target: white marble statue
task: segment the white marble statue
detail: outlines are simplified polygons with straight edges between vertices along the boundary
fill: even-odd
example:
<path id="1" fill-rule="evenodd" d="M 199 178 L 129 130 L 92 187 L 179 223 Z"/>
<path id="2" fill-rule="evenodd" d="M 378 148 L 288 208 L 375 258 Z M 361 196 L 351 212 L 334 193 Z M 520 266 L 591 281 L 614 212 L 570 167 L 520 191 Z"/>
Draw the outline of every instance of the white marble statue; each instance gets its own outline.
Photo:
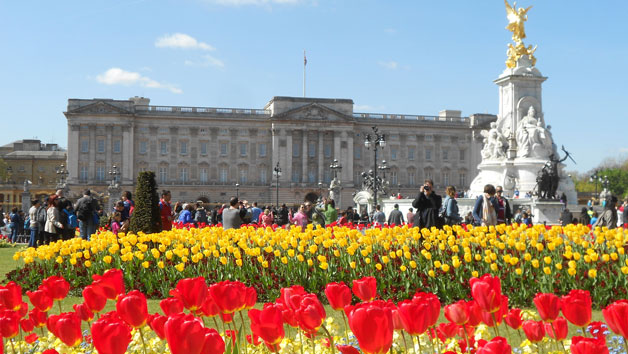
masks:
<path id="1" fill-rule="evenodd" d="M 483 141 L 484 142 L 484 146 L 481 152 L 483 159 L 503 159 L 505 156 L 505 147 L 507 144 L 506 139 L 502 133 L 499 130 L 495 121 L 490 124 L 490 130 L 485 130 L 481 132 L 481 135 L 485 137 Z"/>
<path id="2" fill-rule="evenodd" d="M 533 106 L 530 107 L 526 116 L 522 118 L 517 127 L 517 157 L 547 158 L 553 152 L 553 143 L 551 133 L 545 128 L 541 119 L 536 117 L 536 112 Z"/>
<path id="3" fill-rule="evenodd" d="M 338 201 L 338 199 L 340 195 L 341 185 L 340 181 L 336 178 L 333 178 L 331 182 L 329 188 L 329 198 L 333 200 Z"/>

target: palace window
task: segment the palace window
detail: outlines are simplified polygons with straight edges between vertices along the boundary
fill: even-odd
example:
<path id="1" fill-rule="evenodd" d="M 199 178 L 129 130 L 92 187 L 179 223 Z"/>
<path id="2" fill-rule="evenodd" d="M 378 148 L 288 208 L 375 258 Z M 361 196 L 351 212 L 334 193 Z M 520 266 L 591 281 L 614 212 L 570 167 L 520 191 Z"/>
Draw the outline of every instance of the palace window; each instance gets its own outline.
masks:
<path id="1" fill-rule="evenodd" d="M 186 155 L 188 152 L 188 143 L 186 141 L 182 141 L 181 143 L 180 141 L 180 154 L 182 155 Z"/>
<path id="2" fill-rule="evenodd" d="M 200 182 L 205 183 L 209 182 L 208 181 L 208 169 L 206 168 L 201 168 L 200 170 L 200 174 L 199 176 Z"/>
<path id="3" fill-rule="evenodd" d="M 220 146 L 220 152 L 221 156 L 227 156 L 227 150 L 228 146 L 227 143 L 221 143 Z"/>
<path id="4" fill-rule="evenodd" d="M 308 147 L 308 156 L 313 158 L 314 157 L 316 156 L 316 143 L 314 142 L 309 142 Z"/>
<path id="5" fill-rule="evenodd" d="M 316 179 L 316 175 L 315 171 L 311 170 L 308 173 L 308 182 L 311 183 L 315 183 Z"/>
<path id="6" fill-rule="evenodd" d="M 180 171 L 180 180 L 182 183 L 186 183 L 188 180 L 188 168 L 186 167 L 182 167 Z"/>
<path id="7" fill-rule="evenodd" d="M 121 151 L 121 141 L 119 140 L 114 140 L 113 145 L 113 152 L 116 153 L 120 153 Z"/>
<path id="8" fill-rule="evenodd" d="M 415 184 L 415 174 L 413 173 L 408 173 L 408 183 L 410 186 L 414 186 Z"/>
<path id="9" fill-rule="evenodd" d="M 415 149 L 414 147 L 410 147 L 409 149 L 408 147 L 408 160 L 413 161 L 415 158 Z"/>
<path id="10" fill-rule="evenodd" d="M 443 181 L 443 185 L 448 186 L 449 184 L 449 174 L 448 172 L 444 172 L 442 173 Z"/>
<path id="11" fill-rule="evenodd" d="M 294 144 L 293 142 L 292 153 L 293 157 L 299 157 L 300 155 L 301 144 L 295 142 Z"/>
<path id="12" fill-rule="evenodd" d="M 465 160 L 466 151 L 463 149 L 462 148 L 459 152 L 459 160 L 462 162 L 466 161 Z"/>
<path id="13" fill-rule="evenodd" d="M 79 178 L 81 182 L 86 182 L 88 179 L 88 167 L 86 166 L 81 166 L 80 171 L 80 173 Z"/>
<path id="14" fill-rule="evenodd" d="M 391 148 L 391 160 L 397 160 L 397 155 L 398 149 L 396 148 Z"/>
<path id="15" fill-rule="evenodd" d="M 466 173 L 462 172 L 459 175 L 459 181 L 460 187 L 466 187 Z"/>
<path id="16" fill-rule="evenodd" d="M 354 158 L 357 159 L 361 159 L 362 146 L 358 145 L 359 146 L 354 146 Z"/>
<path id="17" fill-rule="evenodd" d="M 146 154 L 147 152 L 147 142 L 145 141 L 140 141 L 139 144 L 139 153 L 142 154 Z"/>
<path id="18" fill-rule="evenodd" d="M 167 168 L 165 167 L 159 167 L 159 179 L 160 183 L 165 184 L 167 180 Z"/>
<path id="19" fill-rule="evenodd" d="M 162 155 L 164 155 L 168 153 L 168 145 L 166 141 L 161 141 L 160 144 L 160 151 Z"/>
<path id="20" fill-rule="evenodd" d="M 221 183 L 226 183 L 227 181 L 228 175 L 228 171 L 226 167 L 221 167 L 219 173 L 219 179 Z"/>
<path id="21" fill-rule="evenodd" d="M 267 170 L 264 168 L 260 170 L 260 182 L 263 186 L 264 185 L 267 183 Z"/>
<path id="22" fill-rule="evenodd" d="M 89 141 L 87 140 L 82 140 L 81 143 L 81 152 L 84 153 L 88 153 L 89 151 Z"/>
<path id="23" fill-rule="evenodd" d="M 262 157 L 266 157 L 267 155 L 267 145 L 265 143 L 261 143 L 260 145 L 259 143 L 259 156 Z"/>
<path id="24" fill-rule="evenodd" d="M 241 143 L 240 146 L 240 156 L 247 156 L 247 149 L 248 147 L 246 143 Z"/>
<path id="25" fill-rule="evenodd" d="M 300 181 L 300 176 L 299 171 L 295 170 L 293 170 L 292 175 L 292 182 L 295 183 L 299 183 Z"/>
<path id="26" fill-rule="evenodd" d="M 324 156 L 327 158 L 331 158 L 331 145 L 325 145 L 324 148 Z"/>
<path id="27" fill-rule="evenodd" d="M 98 166 L 96 169 L 96 180 L 101 182 L 105 180 L 105 170 L 104 166 Z"/>
<path id="28" fill-rule="evenodd" d="M 448 150 L 442 150 L 442 159 L 443 161 L 447 161 L 448 159 Z"/>
<path id="29" fill-rule="evenodd" d="M 101 139 L 97 140 L 97 152 L 100 153 L 104 153 L 105 151 L 105 141 L 104 139 Z"/>
<path id="30" fill-rule="evenodd" d="M 201 155 L 207 155 L 208 147 L 208 143 L 206 142 L 201 142 L 200 147 L 200 151 Z"/>
<path id="31" fill-rule="evenodd" d="M 425 152 L 425 158 L 427 161 L 431 161 L 432 158 L 431 153 L 431 149 L 426 149 Z"/>
<path id="32" fill-rule="evenodd" d="M 239 181 L 240 184 L 244 184 L 247 183 L 247 174 L 248 174 L 246 169 L 241 169 L 240 172 L 240 176 Z"/>

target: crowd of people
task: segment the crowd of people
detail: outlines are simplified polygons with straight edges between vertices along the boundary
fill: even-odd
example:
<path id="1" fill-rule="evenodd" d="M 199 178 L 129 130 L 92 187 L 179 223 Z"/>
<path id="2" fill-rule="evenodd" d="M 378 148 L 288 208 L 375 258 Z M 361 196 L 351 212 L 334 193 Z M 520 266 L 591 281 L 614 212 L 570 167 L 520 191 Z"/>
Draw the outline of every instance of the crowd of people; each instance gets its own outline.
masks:
<path id="1" fill-rule="evenodd" d="M 460 224 L 487 226 L 513 222 L 531 225 L 533 216 L 529 210 L 517 209 L 513 214 L 511 202 L 505 197 L 501 186 L 486 185 L 482 194 L 476 198 L 472 211 L 463 217 L 460 214 L 457 199 L 460 194 L 453 186 L 446 187 L 444 199 L 435 192 L 432 180 L 428 179 L 419 189 L 419 193 L 406 213 L 401 211 L 398 204 L 386 215 L 379 204 L 370 214 L 364 209 L 360 212 L 350 206 L 346 209 L 338 209 L 333 199 L 323 198 L 314 203 L 307 201 L 297 206 L 263 206 L 233 197 L 228 203 L 211 207 L 201 201 L 194 203 L 172 203 L 170 191 L 162 191 L 159 205 L 162 229 L 169 230 L 175 225 L 181 227 L 192 226 L 197 227 L 220 226 L 226 229 L 239 228 L 243 225 L 278 227 L 293 225 L 305 228 L 309 225 L 325 227 L 332 225 L 360 225 L 364 226 L 405 225 L 423 228 L 440 227 Z M 9 242 L 18 242 L 21 235 L 27 235 L 28 245 L 34 247 L 74 237 L 77 227 L 80 231 L 80 237 L 87 240 L 96 232 L 103 218 L 108 218 L 104 224 L 115 234 L 127 231 L 135 206 L 131 192 L 124 191 L 112 210 L 104 213 L 96 198 L 92 197 L 90 190 L 85 190 L 82 197 L 74 203 L 64 197 L 64 191 L 60 190 L 42 200 L 37 199 L 31 200 L 32 205 L 27 214 L 15 208 L 0 219 L 0 226 L 7 230 Z M 628 227 L 628 197 L 620 204 L 616 196 L 608 196 L 604 203 L 604 209 L 599 215 L 592 207 L 583 207 L 577 218 L 566 206 L 557 221 L 562 225 L 577 224 L 606 227 L 610 229 L 617 227 Z"/>

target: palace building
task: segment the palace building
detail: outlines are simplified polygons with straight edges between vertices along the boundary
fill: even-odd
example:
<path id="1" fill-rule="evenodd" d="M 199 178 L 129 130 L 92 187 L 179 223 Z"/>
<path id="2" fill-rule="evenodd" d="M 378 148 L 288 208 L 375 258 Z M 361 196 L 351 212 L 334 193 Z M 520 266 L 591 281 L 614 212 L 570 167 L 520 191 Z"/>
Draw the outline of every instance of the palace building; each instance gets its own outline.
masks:
<path id="1" fill-rule="evenodd" d="M 289 97 L 274 97 L 261 109 L 246 109 L 164 106 L 151 105 L 148 98 L 134 97 L 127 100 L 99 99 L 69 99 L 66 115 L 68 126 L 68 186 L 74 195 L 87 187 L 103 193 L 113 177 L 109 174 L 115 164 L 118 173 L 115 177 L 123 190 L 132 190 L 138 172 L 149 170 L 155 172 L 159 188 L 171 190 L 174 200 L 224 202 L 236 194 L 242 199 L 275 205 L 277 189 L 280 203 L 301 203 L 305 195 L 312 192 L 325 194 L 334 173 L 330 166 L 336 158 L 341 168 L 338 178 L 342 186 L 342 208 L 351 205 L 351 196 L 362 187 L 362 172 L 372 170 L 375 164 L 373 151 L 365 148 L 364 137 L 376 125 L 381 134 L 385 134 L 386 146 L 378 151 L 378 166 L 385 159 L 389 168 L 386 175 L 390 193 L 414 197 L 425 178 L 433 179 L 438 191 L 451 184 L 459 190 L 466 190 L 477 173 L 482 141 L 477 139 L 479 132 L 497 117 L 493 115 L 479 114 L 463 117 L 460 111 L 444 110 L 437 116 L 391 114 L 356 113 L 352 99 L 336 99 Z M 278 186 L 274 171 L 278 165 L 281 172 Z"/>

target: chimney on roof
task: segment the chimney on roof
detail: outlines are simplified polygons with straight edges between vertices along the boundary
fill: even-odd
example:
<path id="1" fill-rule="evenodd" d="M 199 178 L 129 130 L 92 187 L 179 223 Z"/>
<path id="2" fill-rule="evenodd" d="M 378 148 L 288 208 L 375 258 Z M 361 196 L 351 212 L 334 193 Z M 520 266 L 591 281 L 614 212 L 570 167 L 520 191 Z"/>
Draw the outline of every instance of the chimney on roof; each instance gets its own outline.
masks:
<path id="1" fill-rule="evenodd" d="M 130 101 L 133 101 L 134 105 L 137 106 L 145 106 L 149 105 L 150 101 L 150 99 L 148 98 L 136 96 L 129 98 Z"/>

